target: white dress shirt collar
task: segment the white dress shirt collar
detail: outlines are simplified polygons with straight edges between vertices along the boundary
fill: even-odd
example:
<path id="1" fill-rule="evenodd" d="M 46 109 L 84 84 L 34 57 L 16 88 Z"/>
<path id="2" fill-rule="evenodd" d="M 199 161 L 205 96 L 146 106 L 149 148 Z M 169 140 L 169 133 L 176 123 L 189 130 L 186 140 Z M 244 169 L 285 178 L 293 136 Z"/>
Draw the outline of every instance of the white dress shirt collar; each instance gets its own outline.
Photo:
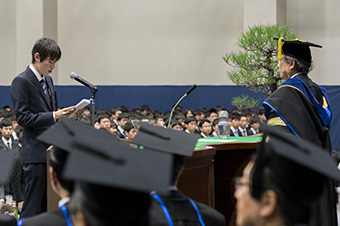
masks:
<path id="1" fill-rule="evenodd" d="M 35 75 L 39 82 L 43 79 L 44 79 L 43 76 L 41 76 L 38 72 L 33 66 L 34 65 L 30 64 L 29 67 Z"/>
<path id="2" fill-rule="evenodd" d="M 59 199 L 58 206 L 59 208 L 64 205 L 68 203 L 70 201 L 70 197 L 66 197 L 64 198 L 60 200 Z"/>
<path id="3" fill-rule="evenodd" d="M 12 148 L 12 140 L 10 136 L 9 140 L 6 140 L 2 135 L 2 138 L 1 136 L 2 140 L 7 147 L 8 142 L 10 142 Z"/>

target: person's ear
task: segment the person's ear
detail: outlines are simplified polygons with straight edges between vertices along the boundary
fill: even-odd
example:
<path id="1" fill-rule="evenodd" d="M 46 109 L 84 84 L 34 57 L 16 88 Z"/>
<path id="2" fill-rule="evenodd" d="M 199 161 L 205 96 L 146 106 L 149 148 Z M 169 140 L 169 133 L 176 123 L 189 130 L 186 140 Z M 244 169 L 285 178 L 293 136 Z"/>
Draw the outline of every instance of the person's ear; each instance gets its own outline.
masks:
<path id="1" fill-rule="evenodd" d="M 294 69 L 296 65 L 296 61 L 294 60 L 292 60 L 290 64 L 290 69 L 293 70 Z"/>
<path id="2" fill-rule="evenodd" d="M 40 54 L 38 52 L 34 54 L 34 56 L 35 62 L 39 63 L 40 61 Z"/>
<path id="3" fill-rule="evenodd" d="M 51 186 L 56 186 L 58 182 L 57 176 L 55 172 L 52 167 L 49 167 L 50 179 L 52 184 L 54 184 Z"/>
<path id="4" fill-rule="evenodd" d="M 260 202 L 261 204 L 261 208 L 259 212 L 259 214 L 263 217 L 269 217 L 274 215 L 278 207 L 277 204 L 277 197 L 276 193 L 272 190 L 267 190 L 262 194 Z"/>

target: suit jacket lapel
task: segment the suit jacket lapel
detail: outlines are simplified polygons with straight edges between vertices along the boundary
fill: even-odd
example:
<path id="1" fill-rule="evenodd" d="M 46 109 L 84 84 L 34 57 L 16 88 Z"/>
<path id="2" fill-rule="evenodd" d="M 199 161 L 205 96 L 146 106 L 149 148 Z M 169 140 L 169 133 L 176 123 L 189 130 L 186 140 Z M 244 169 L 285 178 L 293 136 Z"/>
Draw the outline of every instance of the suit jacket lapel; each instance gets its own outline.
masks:
<path id="1" fill-rule="evenodd" d="M 52 110 L 51 105 L 51 103 L 49 102 L 47 97 L 44 92 L 41 84 L 38 80 L 35 75 L 31 70 L 32 69 L 29 69 L 29 67 L 25 70 L 29 70 L 29 71 L 28 76 L 29 74 L 28 79 L 39 91 L 39 93 L 43 98 L 45 102 L 49 108 L 51 110 Z"/>
<path id="2" fill-rule="evenodd" d="M 51 102 L 52 106 L 50 106 L 51 108 L 51 110 L 56 110 L 55 108 L 56 104 L 55 93 L 54 87 L 52 82 L 52 78 L 50 76 L 46 76 L 45 78 L 51 94 L 50 99 L 51 97 Z"/>

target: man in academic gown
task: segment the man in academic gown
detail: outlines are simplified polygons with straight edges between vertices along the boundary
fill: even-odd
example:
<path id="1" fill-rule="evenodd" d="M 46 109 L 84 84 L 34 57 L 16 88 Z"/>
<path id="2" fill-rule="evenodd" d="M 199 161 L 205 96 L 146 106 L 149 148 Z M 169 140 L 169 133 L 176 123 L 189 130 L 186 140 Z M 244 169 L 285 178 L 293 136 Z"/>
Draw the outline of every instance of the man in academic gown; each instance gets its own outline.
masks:
<path id="1" fill-rule="evenodd" d="M 324 88 L 320 87 L 309 78 L 307 74 L 312 62 L 312 58 L 309 46 L 322 48 L 320 46 L 309 42 L 298 40 L 286 40 L 283 38 L 278 38 L 278 65 L 281 78 L 286 81 L 270 96 L 262 103 L 266 111 L 265 113 L 268 120 L 268 125 L 281 127 L 287 132 L 294 135 L 299 138 L 304 138 L 319 146 L 324 148 L 330 152 L 331 148 L 329 133 L 329 126 L 332 116 L 328 98 Z M 329 180 L 325 187 L 324 197 L 321 197 L 314 208 L 315 214 L 315 225 L 337 225 L 336 208 L 337 195 L 336 195 L 333 182 Z"/>

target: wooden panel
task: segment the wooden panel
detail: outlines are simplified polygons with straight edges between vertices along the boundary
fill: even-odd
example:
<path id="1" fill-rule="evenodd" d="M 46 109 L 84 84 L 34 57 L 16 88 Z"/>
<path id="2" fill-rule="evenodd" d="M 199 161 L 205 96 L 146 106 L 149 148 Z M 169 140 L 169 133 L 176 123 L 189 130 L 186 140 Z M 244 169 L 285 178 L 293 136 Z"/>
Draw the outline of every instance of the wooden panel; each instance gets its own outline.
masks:
<path id="1" fill-rule="evenodd" d="M 215 180 L 215 209 L 222 213 L 226 217 L 226 221 L 229 222 L 229 226 L 235 226 L 235 207 L 236 201 L 234 197 L 234 177 L 241 177 L 243 169 L 249 161 L 251 156 L 256 150 L 257 146 L 259 142 L 255 143 L 234 143 L 222 144 L 210 145 L 216 148 L 214 176 Z"/>
<path id="2" fill-rule="evenodd" d="M 214 160 L 215 150 L 212 148 L 208 148 L 206 149 L 200 149 L 195 151 L 192 157 L 185 158 L 184 163 L 184 171 L 181 176 L 178 183 L 178 187 L 183 193 L 191 198 L 196 201 L 203 203 L 212 207 L 214 207 Z"/>
<path id="3" fill-rule="evenodd" d="M 46 166 L 47 172 L 47 211 L 50 211 L 58 208 L 58 203 L 60 199 L 60 198 L 53 190 L 51 185 L 49 169 L 49 158 L 51 150 L 48 150 L 47 153 L 47 168 Z"/>

